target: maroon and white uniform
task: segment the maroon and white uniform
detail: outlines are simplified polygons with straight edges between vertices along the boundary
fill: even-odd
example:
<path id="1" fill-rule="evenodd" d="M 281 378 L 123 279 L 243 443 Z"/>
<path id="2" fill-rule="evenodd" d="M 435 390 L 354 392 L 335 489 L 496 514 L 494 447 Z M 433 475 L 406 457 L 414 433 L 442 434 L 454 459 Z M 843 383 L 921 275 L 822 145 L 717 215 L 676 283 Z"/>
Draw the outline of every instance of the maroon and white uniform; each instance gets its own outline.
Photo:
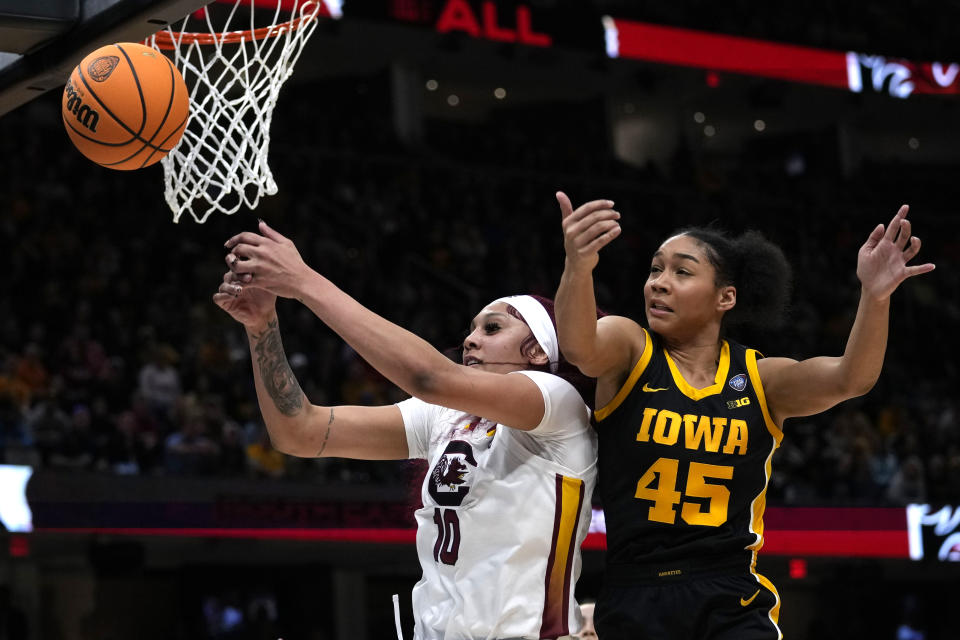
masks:
<path id="1" fill-rule="evenodd" d="M 543 421 L 529 432 L 412 398 L 400 403 L 411 458 L 425 458 L 430 466 L 422 488 L 423 507 L 417 510 L 417 548 L 424 575 L 412 591 L 416 640 L 473 640 L 557 638 L 578 631 L 582 622 L 573 591 L 580 569 L 580 547 L 590 524 L 592 492 L 596 481 L 596 437 L 589 423 L 589 411 L 572 385 L 555 375 L 538 371 L 520 371 L 508 375 L 528 375 L 541 389 L 545 407 Z"/>

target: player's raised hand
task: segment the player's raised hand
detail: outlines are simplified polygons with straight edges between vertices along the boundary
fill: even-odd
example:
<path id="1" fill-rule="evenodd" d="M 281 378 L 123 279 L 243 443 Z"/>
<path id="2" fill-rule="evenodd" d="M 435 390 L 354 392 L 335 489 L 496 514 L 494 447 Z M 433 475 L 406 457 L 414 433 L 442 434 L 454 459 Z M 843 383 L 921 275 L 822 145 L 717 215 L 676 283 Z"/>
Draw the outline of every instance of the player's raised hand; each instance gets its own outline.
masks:
<path id="1" fill-rule="evenodd" d="M 880 223 L 873 231 L 858 253 L 857 275 L 861 282 L 864 292 L 878 299 L 887 299 L 900 284 L 907 278 L 932 271 L 936 266 L 931 263 L 916 265 L 907 265 L 919 252 L 921 244 L 919 238 L 911 235 L 911 223 L 907 218 L 909 206 L 903 204 L 887 227 Z"/>
<path id="2" fill-rule="evenodd" d="M 232 237 L 224 245 L 232 251 L 226 257 L 227 267 L 236 274 L 244 289 L 251 287 L 261 288 L 281 297 L 296 298 L 312 271 L 305 263 L 296 247 L 292 241 L 274 230 L 261 220 L 259 224 L 260 234 L 249 232 L 243 232 Z"/>
<path id="3" fill-rule="evenodd" d="M 268 291 L 258 288 L 244 285 L 242 277 L 232 271 L 227 271 L 224 276 L 217 293 L 213 297 L 214 302 L 221 308 L 246 327 L 257 328 L 261 326 L 275 314 L 275 306 L 276 296 Z"/>
<path id="4" fill-rule="evenodd" d="M 565 251 L 568 265 L 578 268 L 593 269 L 599 261 L 599 250 L 605 246 L 620 234 L 621 229 L 619 223 L 620 213 L 612 209 L 614 202 L 609 200 L 594 200 L 574 209 L 568 196 L 562 192 L 557 192 L 556 196 L 561 209 Z"/>

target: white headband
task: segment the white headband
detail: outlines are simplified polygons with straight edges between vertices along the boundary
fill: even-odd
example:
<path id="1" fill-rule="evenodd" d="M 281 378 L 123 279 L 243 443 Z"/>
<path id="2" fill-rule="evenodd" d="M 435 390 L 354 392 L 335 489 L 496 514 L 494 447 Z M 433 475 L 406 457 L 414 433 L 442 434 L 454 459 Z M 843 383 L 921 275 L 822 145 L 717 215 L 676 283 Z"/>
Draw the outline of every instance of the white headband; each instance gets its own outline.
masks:
<path id="1" fill-rule="evenodd" d="M 548 312 L 539 301 L 528 295 L 521 295 L 499 298 L 490 304 L 503 302 L 513 306 L 520 314 L 531 330 L 535 338 L 548 358 L 551 372 L 556 372 L 559 362 L 558 340 L 556 330 Z"/>

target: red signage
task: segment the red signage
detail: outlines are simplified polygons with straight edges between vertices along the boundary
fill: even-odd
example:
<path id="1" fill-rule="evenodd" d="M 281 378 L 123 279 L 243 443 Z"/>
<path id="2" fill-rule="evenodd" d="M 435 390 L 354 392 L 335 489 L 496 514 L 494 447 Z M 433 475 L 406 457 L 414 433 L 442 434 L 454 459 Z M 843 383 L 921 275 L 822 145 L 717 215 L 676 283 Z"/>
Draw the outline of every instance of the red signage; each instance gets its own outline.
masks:
<path id="1" fill-rule="evenodd" d="M 650 61 L 843 88 L 856 92 L 871 91 L 905 99 L 913 94 L 960 94 L 960 64 L 933 62 L 920 63 L 854 52 L 841 52 L 657 25 L 604 16 L 603 21 L 608 56 Z"/>
<path id="2" fill-rule="evenodd" d="M 471 37 L 503 42 L 517 42 L 523 44 L 542 47 L 552 46 L 552 38 L 548 34 L 535 32 L 531 25 L 531 12 L 529 7 L 518 3 L 515 10 L 515 29 L 503 25 L 497 3 L 491 0 L 484 0 L 481 4 L 481 9 L 479 17 L 467 0 L 448 0 L 444 6 L 434 28 L 440 33 L 457 32 L 468 33 Z"/>
<path id="3" fill-rule="evenodd" d="M 925 505 L 912 505 L 906 509 L 897 508 L 767 508 L 764 515 L 765 525 L 763 555 L 899 558 L 920 557 L 912 552 L 916 545 L 907 531 L 911 510 L 917 514 L 916 520 L 931 510 Z M 305 540 L 369 543 L 410 544 L 415 543 L 416 530 L 412 528 L 358 526 L 352 522 L 345 527 L 338 524 L 331 527 L 130 527 L 103 526 L 89 527 L 37 527 L 39 533 L 59 533 L 116 535 Z M 594 509 L 589 533 L 582 546 L 586 550 L 606 550 L 605 521 L 602 510 Z M 927 520 L 941 524 L 944 531 L 960 522 L 960 508 L 955 515 L 953 510 L 933 513 Z M 954 547 L 942 543 L 938 548 Z"/>
<path id="4" fill-rule="evenodd" d="M 768 507 L 764 513 L 764 542 L 761 553 L 768 555 L 898 558 L 910 558 L 910 544 L 907 525 L 908 512 L 901 508 L 838 508 Z M 583 545 L 584 549 L 606 549 L 606 526 L 603 511 L 594 508 L 588 535 Z"/>

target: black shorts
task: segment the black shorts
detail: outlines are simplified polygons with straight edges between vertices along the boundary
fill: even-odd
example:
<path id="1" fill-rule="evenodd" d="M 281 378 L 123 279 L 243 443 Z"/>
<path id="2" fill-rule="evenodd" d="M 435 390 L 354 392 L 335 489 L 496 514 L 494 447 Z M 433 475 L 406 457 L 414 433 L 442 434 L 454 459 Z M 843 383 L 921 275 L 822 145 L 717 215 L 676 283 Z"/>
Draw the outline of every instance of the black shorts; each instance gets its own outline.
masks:
<path id="1" fill-rule="evenodd" d="M 595 621 L 598 637 L 604 640 L 779 640 L 783 637 L 778 627 L 779 598 L 772 583 L 741 568 L 689 573 L 627 577 L 615 570 L 613 577 L 608 567 L 608 575 L 595 608 Z"/>

